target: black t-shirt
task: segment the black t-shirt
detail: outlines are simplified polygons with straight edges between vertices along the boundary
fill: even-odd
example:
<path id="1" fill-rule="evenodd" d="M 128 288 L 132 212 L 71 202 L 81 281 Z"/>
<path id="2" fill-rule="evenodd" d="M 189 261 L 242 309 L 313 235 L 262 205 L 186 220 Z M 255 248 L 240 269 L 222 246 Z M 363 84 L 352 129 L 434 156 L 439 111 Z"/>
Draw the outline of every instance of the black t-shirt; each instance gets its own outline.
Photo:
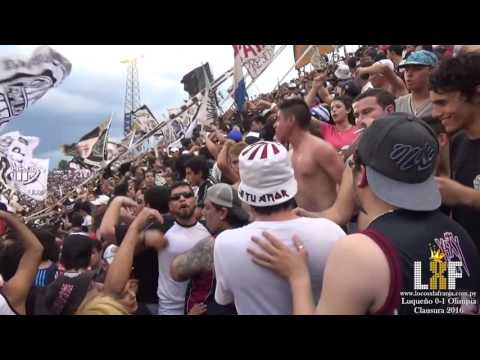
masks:
<path id="1" fill-rule="evenodd" d="M 213 185 L 213 183 L 208 179 L 201 184 L 198 191 L 197 198 L 198 207 L 203 208 L 207 189 Z"/>
<path id="2" fill-rule="evenodd" d="M 472 140 L 468 140 L 463 131 L 453 137 L 451 144 L 451 160 L 452 178 L 456 181 L 466 186 L 480 191 L 480 139 Z M 480 250 L 480 210 L 474 208 L 462 206 L 452 207 L 452 212 L 453 218 L 465 228 L 472 238 Z"/>
<path id="3" fill-rule="evenodd" d="M 480 254 L 473 241 L 462 227 L 439 211 L 427 212 L 417 212 L 402 210 L 398 210 L 378 218 L 372 222 L 364 233 L 376 242 L 383 251 L 388 260 L 391 273 L 389 296 L 379 314 L 390 314 L 396 310 L 400 314 L 420 314 L 426 310 L 433 310 L 445 314 L 456 312 L 448 312 L 462 303 L 454 299 L 468 295 L 473 297 L 473 301 L 478 304 L 478 297 L 480 293 Z M 433 252 L 437 254 L 442 267 L 442 280 L 436 281 L 437 277 L 432 275 L 432 258 Z M 450 289 L 450 262 L 457 262 L 462 265 L 456 269 L 461 275 L 455 279 L 455 287 Z M 415 305 L 414 301 L 421 301 Z"/>
<path id="4" fill-rule="evenodd" d="M 158 303 L 157 289 L 158 285 L 158 254 L 156 250 L 151 248 L 148 248 L 143 251 L 135 256 L 134 255 L 132 276 L 139 281 L 137 296 L 137 301 L 140 303 L 154 304 Z M 164 215 L 164 224 L 156 223 L 149 226 L 148 229 L 158 229 L 165 233 L 174 223 L 174 219 L 168 215 Z M 116 228 L 116 232 L 117 244 L 120 245 L 128 230 L 128 225 L 118 225 Z"/>

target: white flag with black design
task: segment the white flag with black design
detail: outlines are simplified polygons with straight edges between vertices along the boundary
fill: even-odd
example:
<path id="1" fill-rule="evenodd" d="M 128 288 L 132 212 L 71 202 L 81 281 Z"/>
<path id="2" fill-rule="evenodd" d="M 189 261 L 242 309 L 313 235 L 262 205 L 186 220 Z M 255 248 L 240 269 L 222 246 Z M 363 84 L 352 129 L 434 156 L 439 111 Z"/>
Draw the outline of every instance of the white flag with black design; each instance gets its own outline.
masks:
<path id="1" fill-rule="evenodd" d="M 155 128 L 160 124 L 156 119 L 153 114 L 147 106 L 143 105 L 132 113 L 132 129 L 137 131 L 137 132 L 145 134 L 149 132 Z"/>
<path id="2" fill-rule="evenodd" d="M 24 136 L 18 131 L 12 131 L 14 132 L 9 132 L 0 136 L 0 152 L 5 154 L 9 160 L 14 162 L 20 165 L 20 164 L 29 162 L 33 157 L 33 152 L 38 145 L 40 141 L 38 137 Z"/>
<path id="3" fill-rule="evenodd" d="M 26 109 L 42 97 L 51 89 L 60 85 L 66 77 L 70 74 L 72 65 L 67 59 L 49 47 L 43 46 L 36 49 L 29 60 L 25 60 L 14 58 L 0 58 L 0 131 L 4 129 L 11 119 L 22 114 Z"/>
<path id="4" fill-rule="evenodd" d="M 12 165 L 12 179 L 15 185 L 15 188 L 20 192 L 35 200 L 40 201 L 47 199 L 47 185 L 48 177 L 49 159 L 31 159 L 30 162 L 17 167 L 16 165 Z"/>
<path id="5" fill-rule="evenodd" d="M 39 137 L 24 136 L 19 131 L 13 131 L 0 136 L 0 154 L 1 158 L 0 165 L 0 191 L 9 201 L 21 185 L 22 186 L 38 180 L 40 173 L 33 162 L 33 152 L 39 144 Z M 47 170 L 48 173 L 48 165 Z"/>

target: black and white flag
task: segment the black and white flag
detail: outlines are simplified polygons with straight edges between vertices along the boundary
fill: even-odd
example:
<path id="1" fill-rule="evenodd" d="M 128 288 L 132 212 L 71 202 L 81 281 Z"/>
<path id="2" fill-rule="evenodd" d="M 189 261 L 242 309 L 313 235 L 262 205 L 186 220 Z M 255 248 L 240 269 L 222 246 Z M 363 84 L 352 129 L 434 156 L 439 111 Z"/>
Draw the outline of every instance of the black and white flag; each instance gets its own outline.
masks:
<path id="1" fill-rule="evenodd" d="M 33 152 L 39 143 L 39 138 L 35 137 L 23 136 L 20 132 L 16 131 L 0 135 L 0 152 L 1 156 L 0 165 L 0 186 L 2 195 L 9 200 L 10 200 L 16 191 L 23 193 L 36 200 L 45 200 L 47 193 L 48 159 L 33 159 Z"/>
<path id="2" fill-rule="evenodd" d="M 67 59 L 49 47 L 43 46 L 36 49 L 33 53 L 31 58 L 26 60 L 11 58 L 0 58 L 0 131 L 4 129 L 11 119 L 22 114 L 26 109 L 42 97 L 51 89 L 60 85 L 66 77 L 70 74 L 72 65 Z"/>
<path id="3" fill-rule="evenodd" d="M 107 148 L 106 148 L 108 137 L 108 131 L 111 124 L 112 118 L 110 117 L 101 124 L 85 135 L 76 143 L 68 145 L 63 145 L 62 148 L 65 155 L 82 159 L 82 162 L 88 165 L 96 167 L 101 167 L 103 161 L 107 160 Z"/>

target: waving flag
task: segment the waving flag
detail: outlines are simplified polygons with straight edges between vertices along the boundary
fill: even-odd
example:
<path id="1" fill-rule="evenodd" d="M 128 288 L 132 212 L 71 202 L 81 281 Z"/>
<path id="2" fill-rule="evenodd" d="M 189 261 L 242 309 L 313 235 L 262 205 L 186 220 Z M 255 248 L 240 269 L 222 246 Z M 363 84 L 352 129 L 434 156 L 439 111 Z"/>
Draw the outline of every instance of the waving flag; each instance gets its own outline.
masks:
<path id="1" fill-rule="evenodd" d="M 275 45 L 235 45 L 242 61 L 243 66 L 246 68 L 250 76 L 255 79 L 269 66 L 273 59 L 275 47 Z"/>
<path id="2" fill-rule="evenodd" d="M 132 113 L 132 129 L 137 131 L 139 135 L 141 133 L 145 134 L 157 127 L 159 123 L 156 119 L 153 114 L 147 106 L 143 105 Z"/>
<path id="3" fill-rule="evenodd" d="M 206 80 L 213 82 L 213 77 L 208 63 L 200 66 L 191 71 L 182 78 L 181 83 L 184 84 L 184 90 L 189 93 L 190 97 L 192 97 L 196 95 L 203 90 L 206 86 Z M 205 79 L 205 72 L 208 75 Z"/>
<path id="4" fill-rule="evenodd" d="M 246 101 L 248 97 L 245 84 L 245 80 L 243 74 L 242 65 L 242 61 L 240 53 L 241 46 L 237 45 L 232 45 L 234 49 L 234 86 L 233 90 L 234 98 L 236 106 L 239 111 L 243 111 L 245 106 Z"/>
<path id="5" fill-rule="evenodd" d="M 71 68 L 71 63 L 61 55 L 48 47 L 44 46 L 36 49 L 33 53 L 32 57 L 26 61 L 20 59 L 8 58 L 4 58 L 0 59 L 0 131 L 8 124 L 11 119 L 22 114 L 26 109 L 46 94 L 52 88 L 56 87 L 61 84 L 66 77 L 70 74 Z"/>
<path id="6" fill-rule="evenodd" d="M 32 159 L 28 164 L 24 164 L 19 167 L 13 167 L 12 175 L 15 186 L 17 190 L 35 200 L 40 201 L 47 199 L 47 184 L 49 163 L 49 159 Z"/>
<path id="7" fill-rule="evenodd" d="M 102 162 L 106 159 L 106 147 L 108 136 L 108 131 L 111 124 L 112 118 L 110 117 L 101 124 L 85 135 L 76 143 L 69 145 L 63 145 L 63 151 L 65 155 L 82 159 L 82 162 L 90 166 L 100 167 Z"/>

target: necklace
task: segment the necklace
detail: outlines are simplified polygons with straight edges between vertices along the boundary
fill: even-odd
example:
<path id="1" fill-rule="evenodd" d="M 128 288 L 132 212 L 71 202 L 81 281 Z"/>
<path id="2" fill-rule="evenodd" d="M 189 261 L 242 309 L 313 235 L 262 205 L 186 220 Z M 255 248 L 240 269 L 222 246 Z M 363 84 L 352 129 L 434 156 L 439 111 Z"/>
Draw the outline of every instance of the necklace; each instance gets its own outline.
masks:
<path id="1" fill-rule="evenodd" d="M 370 226 L 374 221 L 375 221 L 381 217 L 388 214 L 395 212 L 397 210 L 389 210 L 385 212 L 378 215 L 372 219 L 369 223 Z"/>
<path id="2" fill-rule="evenodd" d="M 423 103 L 422 103 L 420 107 L 414 107 L 413 96 L 411 96 L 410 99 L 410 107 L 415 116 L 427 107 L 430 102 L 430 100 L 428 99 Z"/>

